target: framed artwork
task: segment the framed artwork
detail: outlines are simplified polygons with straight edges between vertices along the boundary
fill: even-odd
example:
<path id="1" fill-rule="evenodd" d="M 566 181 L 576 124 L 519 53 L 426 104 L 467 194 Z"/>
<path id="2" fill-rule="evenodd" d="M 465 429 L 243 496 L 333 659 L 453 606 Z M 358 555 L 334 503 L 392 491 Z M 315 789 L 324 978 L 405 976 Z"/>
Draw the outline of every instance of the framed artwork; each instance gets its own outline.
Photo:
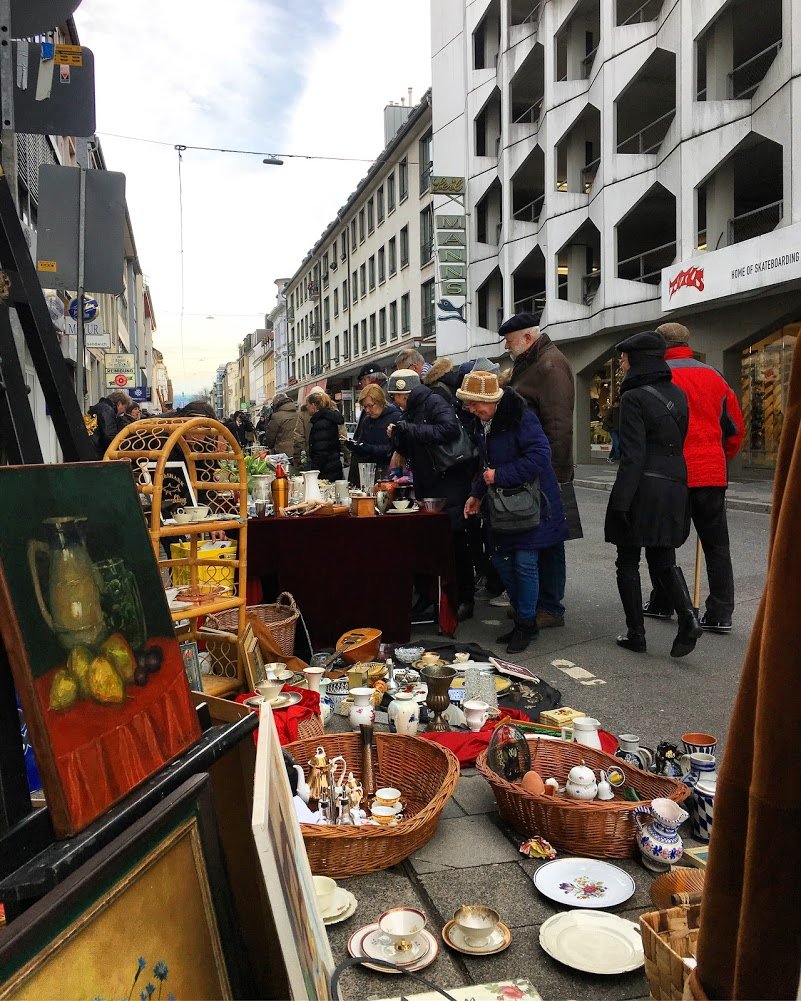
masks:
<path id="1" fill-rule="evenodd" d="M 0 467 L 0 626 L 57 837 L 73 835 L 193 744 L 201 734 L 158 568 L 128 464 L 123 462 Z"/>
<path id="2" fill-rule="evenodd" d="M 242 646 L 245 662 L 245 669 L 250 690 L 255 690 L 257 684 L 266 680 L 265 666 L 259 643 L 251 625 L 248 622 L 242 637 Z"/>
<path id="3" fill-rule="evenodd" d="M 182 658 L 190 689 L 196 692 L 203 692 L 202 676 L 201 672 L 198 645 L 195 641 L 186 640 L 180 644 L 180 649 Z"/>
<path id="4" fill-rule="evenodd" d="M 234 914 L 218 841 L 208 775 L 193 777 L 5 929 L 0 944 L 0 999 L 58 998 L 64 1001 L 123 998 L 167 1001 L 171 998 L 220 999 L 253 995 L 242 992 L 250 978 Z"/>
<path id="5" fill-rule="evenodd" d="M 182 461 L 168 461 L 165 465 L 162 481 L 162 497 L 161 502 L 162 520 L 171 517 L 176 508 L 188 506 L 196 506 L 197 502 L 186 464 Z M 144 477 L 152 477 L 155 473 L 157 461 L 139 461 L 140 468 Z"/>
<path id="6" fill-rule="evenodd" d="M 281 748 L 270 705 L 262 703 L 258 736 L 252 822 L 254 838 L 288 977 L 291 994 L 294 1001 L 305 1001 L 309 998 L 327 1001 L 331 998 L 330 980 L 335 966 L 323 919 L 318 906 L 311 872 L 294 804 Z"/>

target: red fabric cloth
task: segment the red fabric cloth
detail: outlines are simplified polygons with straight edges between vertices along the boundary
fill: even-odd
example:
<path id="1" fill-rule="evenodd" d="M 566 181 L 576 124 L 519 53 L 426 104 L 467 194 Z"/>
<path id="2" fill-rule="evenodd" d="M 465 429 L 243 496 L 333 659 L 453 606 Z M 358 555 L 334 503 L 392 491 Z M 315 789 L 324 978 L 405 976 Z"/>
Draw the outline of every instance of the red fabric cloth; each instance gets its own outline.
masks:
<path id="1" fill-rule="evenodd" d="M 736 396 L 721 374 L 715 369 L 694 359 L 691 348 L 678 346 L 667 349 L 665 357 L 671 369 L 673 382 L 687 394 L 689 409 L 689 427 L 683 450 L 688 472 L 688 487 L 723 487 L 728 486 L 727 460 L 731 460 L 740 448 L 744 432 L 743 418 Z M 720 424 L 725 412 L 731 420 L 723 423 L 732 424 L 736 431 L 732 434 Z"/>
<path id="2" fill-rule="evenodd" d="M 300 723 L 320 713 L 320 699 L 319 694 L 302 688 L 286 685 L 282 691 L 286 693 L 299 692 L 302 697 L 299 703 L 284 709 L 273 709 L 273 716 L 281 745 L 292 743 L 298 740 L 298 727 Z M 241 704 L 247 699 L 258 696 L 258 692 L 254 691 L 237 697 L 235 701 Z M 253 733 L 254 743 L 258 742 L 258 730 Z M 258 707 L 250 707 L 254 712 L 258 712 Z"/>

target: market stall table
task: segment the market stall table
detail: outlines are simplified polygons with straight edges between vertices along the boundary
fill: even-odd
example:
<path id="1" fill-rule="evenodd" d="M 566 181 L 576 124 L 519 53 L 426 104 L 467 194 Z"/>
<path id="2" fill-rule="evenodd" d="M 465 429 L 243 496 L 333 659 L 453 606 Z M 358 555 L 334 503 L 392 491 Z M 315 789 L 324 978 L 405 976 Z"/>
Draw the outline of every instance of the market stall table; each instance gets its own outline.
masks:
<path id="1" fill-rule="evenodd" d="M 455 571 L 450 521 L 446 514 L 421 512 L 362 518 L 311 514 L 300 517 L 251 518 L 248 523 L 248 605 L 262 601 L 262 577 L 276 575 L 279 591 L 290 591 L 301 609 L 314 646 L 333 646 L 346 629 L 369 626 L 382 630 L 384 642 L 404 642 L 410 638 L 413 583 L 417 575 L 440 580 L 439 624 L 443 631 L 451 635 L 456 628 Z"/>

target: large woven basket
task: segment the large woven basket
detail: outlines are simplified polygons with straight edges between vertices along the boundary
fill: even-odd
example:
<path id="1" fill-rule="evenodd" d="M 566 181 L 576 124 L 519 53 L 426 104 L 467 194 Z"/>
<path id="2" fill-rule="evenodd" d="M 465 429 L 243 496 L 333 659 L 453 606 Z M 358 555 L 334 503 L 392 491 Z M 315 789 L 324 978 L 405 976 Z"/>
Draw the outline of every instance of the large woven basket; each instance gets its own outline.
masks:
<path id="1" fill-rule="evenodd" d="M 294 651 L 296 624 L 300 613 L 293 596 L 287 592 L 282 592 L 274 603 L 247 606 L 246 611 L 248 617 L 253 616 L 268 626 L 275 642 L 284 656 L 291 656 Z M 207 622 L 210 627 L 233 633 L 237 633 L 238 609 L 232 609 L 208 617 Z"/>
<path id="2" fill-rule="evenodd" d="M 652 998 L 656 1001 L 682 1001 L 685 982 L 691 971 L 683 961 L 687 957 L 695 958 L 700 922 L 700 904 L 687 907 L 681 906 L 641 915 L 640 923 L 645 959 L 645 966 Z"/>
<path id="3" fill-rule="evenodd" d="M 408 857 L 430 840 L 436 829 L 441 813 L 459 778 L 459 764 L 455 754 L 433 742 L 408 735 L 375 733 L 378 767 L 375 775 L 377 787 L 390 786 L 402 791 L 405 819 L 393 827 L 371 826 L 359 827 L 300 824 L 312 872 L 336 878 L 343 878 L 387 869 Z M 361 779 L 361 746 L 359 734 L 334 734 L 319 738 L 302 740 L 285 746 L 309 775 L 308 763 L 319 744 L 323 746 L 329 758 L 342 754 L 347 761 L 347 771 Z"/>
<path id="4" fill-rule="evenodd" d="M 502 817 L 518 832 L 527 836 L 540 835 L 552 843 L 554 847 L 578 855 L 602 858 L 623 858 L 637 855 L 633 815 L 635 807 L 646 805 L 654 798 L 667 798 L 679 803 L 691 795 L 687 786 L 673 779 L 648 773 L 601 751 L 562 740 L 537 738 L 529 740 L 532 760 L 531 767 L 544 778 L 555 777 L 563 785 L 571 768 L 582 762 L 597 772 L 615 767 L 625 773 L 627 786 L 634 787 L 642 802 L 635 803 L 625 800 L 617 790 L 613 801 L 575 801 L 560 796 L 550 797 L 525 792 L 520 785 L 508 782 L 497 775 L 488 767 L 486 749 L 478 758 L 477 767 L 491 785 Z"/>

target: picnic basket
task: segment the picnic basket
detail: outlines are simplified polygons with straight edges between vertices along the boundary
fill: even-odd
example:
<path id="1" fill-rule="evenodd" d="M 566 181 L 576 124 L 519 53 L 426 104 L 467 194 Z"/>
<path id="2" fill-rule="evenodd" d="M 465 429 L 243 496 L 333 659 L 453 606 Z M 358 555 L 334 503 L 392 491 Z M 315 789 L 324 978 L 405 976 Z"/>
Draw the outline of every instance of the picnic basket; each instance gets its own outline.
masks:
<path id="1" fill-rule="evenodd" d="M 695 958 L 699 931 L 701 905 L 696 905 L 680 906 L 641 915 L 640 923 L 645 959 L 645 968 L 649 983 L 651 997 L 657 1001 L 682 1001 L 685 982 L 692 968 L 684 963 L 685 958 Z"/>
<path id="2" fill-rule="evenodd" d="M 254 617 L 269 627 L 272 637 L 283 655 L 289 657 L 294 651 L 296 625 L 300 612 L 292 595 L 287 592 L 282 592 L 273 603 L 250 605 L 246 607 L 246 617 Z M 237 633 L 238 609 L 233 609 L 207 617 L 207 624 L 212 628 L 228 632 Z"/>

